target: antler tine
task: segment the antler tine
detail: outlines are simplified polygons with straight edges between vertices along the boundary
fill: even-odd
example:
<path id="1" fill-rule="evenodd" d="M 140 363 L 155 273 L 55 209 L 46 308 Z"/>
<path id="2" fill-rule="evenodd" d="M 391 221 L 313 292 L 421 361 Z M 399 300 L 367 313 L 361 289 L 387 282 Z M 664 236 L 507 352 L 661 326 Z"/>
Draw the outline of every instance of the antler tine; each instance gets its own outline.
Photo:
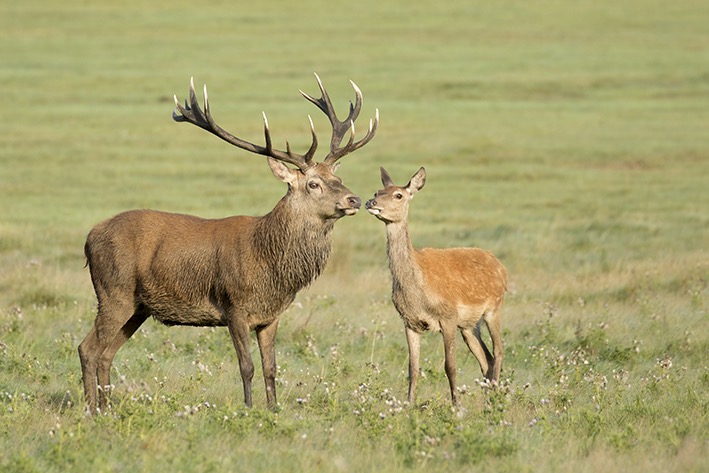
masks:
<path id="1" fill-rule="evenodd" d="M 267 117 L 265 111 L 262 111 L 263 120 L 264 124 L 264 137 L 265 135 L 266 148 L 269 153 L 272 151 L 272 143 L 269 126 Z"/>
<path id="2" fill-rule="evenodd" d="M 355 92 L 356 97 L 354 106 L 350 101 L 350 113 L 346 121 L 346 122 L 352 120 L 352 121 L 356 120 L 360 113 L 363 102 L 363 96 L 361 91 L 357 85 L 351 80 L 349 80 Z"/>
<path id="3" fill-rule="evenodd" d="M 173 119 L 178 122 L 188 122 L 208 131 L 229 143 L 237 147 L 253 153 L 271 157 L 278 160 L 297 166 L 303 172 L 313 165 L 312 159 L 317 148 L 317 139 L 312 122 L 310 119 L 312 142 L 311 146 L 304 156 L 291 151 L 290 147 L 287 143 L 287 152 L 281 151 L 273 148 L 267 119 L 265 113 L 263 114 L 264 122 L 264 132 L 266 143 L 266 148 L 241 139 L 224 130 L 216 123 L 211 115 L 206 84 L 204 86 L 204 111 L 200 106 L 194 87 L 194 81 L 192 77 L 190 81 L 189 104 L 186 100 L 183 107 L 175 95 L 175 110 L 172 115 Z"/>
<path id="4" fill-rule="evenodd" d="M 341 121 L 338 120 L 331 101 L 327 92 L 320 78 L 316 72 L 315 77 L 321 92 L 321 98 L 317 99 L 300 90 L 300 93 L 308 100 L 320 108 L 328 117 L 332 123 L 347 124 L 351 121 L 356 120 L 360 112 L 363 101 L 362 92 L 354 82 L 349 80 L 355 91 L 355 104 L 350 103 L 350 111 L 348 116 L 345 120 Z"/>
<path id="5" fill-rule="evenodd" d="M 173 112 L 172 116 L 175 121 L 182 122 L 186 121 L 196 125 L 210 132 L 209 124 L 204 114 L 199 106 L 194 88 L 194 80 L 192 77 L 190 80 L 189 104 L 186 99 L 184 107 L 181 105 L 175 94 L 174 98 L 176 110 Z"/>
<path id="6" fill-rule="evenodd" d="M 328 94 L 318 75 L 314 74 L 321 93 L 321 98 L 317 99 L 307 94 L 301 90 L 300 93 L 308 100 L 314 104 L 325 113 L 331 123 L 333 130 L 330 147 L 330 151 L 324 161 L 330 164 L 334 164 L 338 159 L 363 146 L 371 140 L 376 132 L 378 121 L 378 110 L 374 124 L 370 119 L 370 127 L 367 136 L 358 142 L 354 142 L 354 123 L 358 116 L 361 110 L 363 102 L 363 96 L 361 90 L 351 79 L 350 82 L 355 92 L 355 103 L 350 102 L 350 108 L 348 116 L 345 120 L 340 121 L 337 116 Z M 348 142 L 343 148 L 339 147 L 347 132 L 351 132 Z"/>
<path id="7" fill-rule="evenodd" d="M 317 106 L 322 111 L 323 111 L 331 123 L 333 130 L 331 142 L 331 150 L 336 149 L 340 144 L 345 134 L 349 129 L 348 120 L 343 121 L 339 121 L 329 96 L 320 78 L 316 72 L 315 75 L 316 80 L 321 93 L 321 98 L 317 99 L 300 90 L 300 93 L 308 100 Z"/>
<path id="8" fill-rule="evenodd" d="M 315 77 L 321 92 L 321 98 L 317 99 L 313 97 L 301 90 L 298 91 L 308 100 L 314 104 L 319 108 L 330 118 L 333 108 L 329 96 L 326 91 L 317 73 L 314 73 Z"/>
<path id="9" fill-rule="evenodd" d="M 356 142 L 354 141 L 355 135 L 355 130 L 354 121 L 351 121 L 350 137 L 346 146 L 337 150 L 331 151 L 324 161 L 329 164 L 333 164 L 342 157 L 366 145 L 375 135 L 378 127 L 379 119 L 379 113 L 377 108 L 375 111 L 375 116 L 374 120 L 370 119 L 368 131 L 364 138 Z"/>
<path id="10" fill-rule="evenodd" d="M 305 153 L 304 157 L 307 163 L 311 163 L 315 153 L 318 145 L 318 141 L 311 116 L 309 114 L 308 117 L 311 131 L 312 143 L 310 149 Z"/>

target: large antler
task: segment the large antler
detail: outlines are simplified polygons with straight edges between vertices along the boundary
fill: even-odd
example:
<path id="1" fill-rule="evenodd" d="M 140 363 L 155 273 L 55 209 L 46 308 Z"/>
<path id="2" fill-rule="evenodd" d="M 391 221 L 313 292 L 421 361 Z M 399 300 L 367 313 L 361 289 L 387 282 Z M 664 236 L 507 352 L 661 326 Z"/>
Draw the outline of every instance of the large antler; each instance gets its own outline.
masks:
<path id="1" fill-rule="evenodd" d="M 354 104 L 350 103 L 350 111 L 348 117 L 342 121 L 338 120 L 330 99 L 318 75 L 314 74 L 321 92 L 321 98 L 316 99 L 300 90 L 300 93 L 307 99 L 321 109 L 330 120 L 333 130 L 330 147 L 330 151 L 323 162 L 331 165 L 344 156 L 360 148 L 369 142 L 374 136 L 378 127 L 379 115 L 378 109 L 376 109 L 374 120 L 370 119 L 369 128 L 368 132 L 365 137 L 355 143 L 355 127 L 354 123 L 360 113 L 363 101 L 362 92 L 353 81 L 349 81 L 355 90 L 356 99 Z M 349 130 L 350 136 L 346 145 L 341 148 L 339 147 L 345 135 Z"/>
<path id="2" fill-rule="evenodd" d="M 189 122 L 206 130 L 233 145 L 250 152 L 270 157 L 297 166 L 302 172 L 314 165 L 313 159 L 318 143 L 312 120 L 309 115 L 312 138 L 312 143 L 308 151 L 303 156 L 292 151 L 288 142 L 286 142 L 286 151 L 281 151 L 273 148 L 267 118 L 263 112 L 266 147 L 260 146 L 241 139 L 222 129 L 213 119 L 210 113 L 206 83 L 204 87 L 204 111 L 201 108 L 194 89 L 194 82 L 191 78 L 189 102 L 185 101 L 185 106 L 181 105 L 175 95 L 175 110 L 172 115 L 174 120 L 180 122 Z M 374 120 L 370 119 L 369 130 L 365 137 L 355 143 L 355 128 L 354 123 L 360 113 L 363 101 L 362 93 L 355 83 L 350 81 L 356 93 L 355 104 L 350 103 L 350 111 L 348 117 L 343 121 L 338 120 L 330 99 L 318 75 L 314 74 L 321 92 L 321 98 L 316 99 L 301 91 L 302 95 L 324 112 L 330 121 L 333 129 L 330 147 L 330 151 L 323 162 L 331 165 L 344 156 L 360 148 L 369 142 L 374 136 L 378 127 L 379 113 L 377 108 Z M 344 147 L 339 147 L 347 132 L 350 132 L 349 140 Z"/>
<path id="3" fill-rule="evenodd" d="M 204 110 L 201 109 L 194 88 L 194 82 L 193 77 L 190 82 L 190 99 L 183 107 L 179 102 L 176 95 L 174 98 L 176 109 L 173 113 L 173 119 L 178 122 L 188 122 L 200 127 L 233 145 L 250 152 L 271 157 L 280 161 L 292 164 L 304 171 L 313 165 L 312 159 L 317 148 L 318 143 L 312 120 L 309 116 L 312 138 L 312 143 L 306 154 L 302 155 L 293 152 L 286 141 L 286 151 L 281 151 L 273 148 L 268 123 L 265 112 L 263 114 L 265 139 L 266 143 L 265 147 L 260 146 L 241 139 L 222 129 L 212 118 L 210 111 L 206 83 L 204 87 Z"/>

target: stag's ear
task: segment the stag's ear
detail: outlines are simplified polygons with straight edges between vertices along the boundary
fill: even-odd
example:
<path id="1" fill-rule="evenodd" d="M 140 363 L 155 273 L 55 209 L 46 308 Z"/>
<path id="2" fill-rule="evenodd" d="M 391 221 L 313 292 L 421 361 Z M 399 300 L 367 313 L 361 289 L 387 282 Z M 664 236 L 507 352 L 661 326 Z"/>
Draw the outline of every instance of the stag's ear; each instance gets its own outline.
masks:
<path id="1" fill-rule="evenodd" d="M 409 193 L 412 195 L 419 191 L 424 187 L 426 179 L 426 174 L 425 170 L 422 166 L 415 175 L 414 175 L 409 182 L 406 187 Z"/>
<path id="2" fill-rule="evenodd" d="M 386 170 L 382 167 L 380 167 L 381 179 L 382 183 L 385 188 L 394 185 L 393 181 Z"/>
<path id="3" fill-rule="evenodd" d="M 299 172 L 291 169 L 281 162 L 268 156 L 268 163 L 271 170 L 274 176 L 283 182 L 291 184 L 297 179 L 296 173 Z"/>

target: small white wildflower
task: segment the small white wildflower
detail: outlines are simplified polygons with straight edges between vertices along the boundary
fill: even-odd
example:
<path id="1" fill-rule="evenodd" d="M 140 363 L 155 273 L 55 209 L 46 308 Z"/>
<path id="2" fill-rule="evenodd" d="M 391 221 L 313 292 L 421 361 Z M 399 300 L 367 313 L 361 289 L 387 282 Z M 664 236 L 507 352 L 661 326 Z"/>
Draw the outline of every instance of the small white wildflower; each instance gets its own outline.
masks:
<path id="1" fill-rule="evenodd" d="M 661 360 L 658 359 L 658 363 L 660 367 L 664 369 L 668 369 L 672 367 L 672 358 L 667 355 Z"/>

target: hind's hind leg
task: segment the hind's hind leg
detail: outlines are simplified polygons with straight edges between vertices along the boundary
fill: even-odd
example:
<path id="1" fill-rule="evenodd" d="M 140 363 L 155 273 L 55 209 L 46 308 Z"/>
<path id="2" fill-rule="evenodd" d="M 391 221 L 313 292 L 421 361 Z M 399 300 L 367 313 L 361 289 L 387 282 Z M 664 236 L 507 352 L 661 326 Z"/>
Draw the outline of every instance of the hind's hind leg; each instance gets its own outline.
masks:
<path id="1" fill-rule="evenodd" d="M 465 342 L 471 352 L 476 358 L 479 364 L 483 376 L 487 379 L 491 379 L 492 373 L 492 368 L 494 365 L 494 360 L 492 355 L 484 343 L 480 335 L 480 326 L 479 324 L 473 329 L 466 328 L 461 330 Z"/>
<path id="2" fill-rule="evenodd" d="M 501 316 L 499 310 L 489 314 L 484 319 L 488 328 L 491 338 L 493 346 L 493 363 L 490 369 L 490 379 L 494 382 L 498 382 L 500 377 L 502 363 L 504 356 L 504 352 L 501 334 Z"/>

